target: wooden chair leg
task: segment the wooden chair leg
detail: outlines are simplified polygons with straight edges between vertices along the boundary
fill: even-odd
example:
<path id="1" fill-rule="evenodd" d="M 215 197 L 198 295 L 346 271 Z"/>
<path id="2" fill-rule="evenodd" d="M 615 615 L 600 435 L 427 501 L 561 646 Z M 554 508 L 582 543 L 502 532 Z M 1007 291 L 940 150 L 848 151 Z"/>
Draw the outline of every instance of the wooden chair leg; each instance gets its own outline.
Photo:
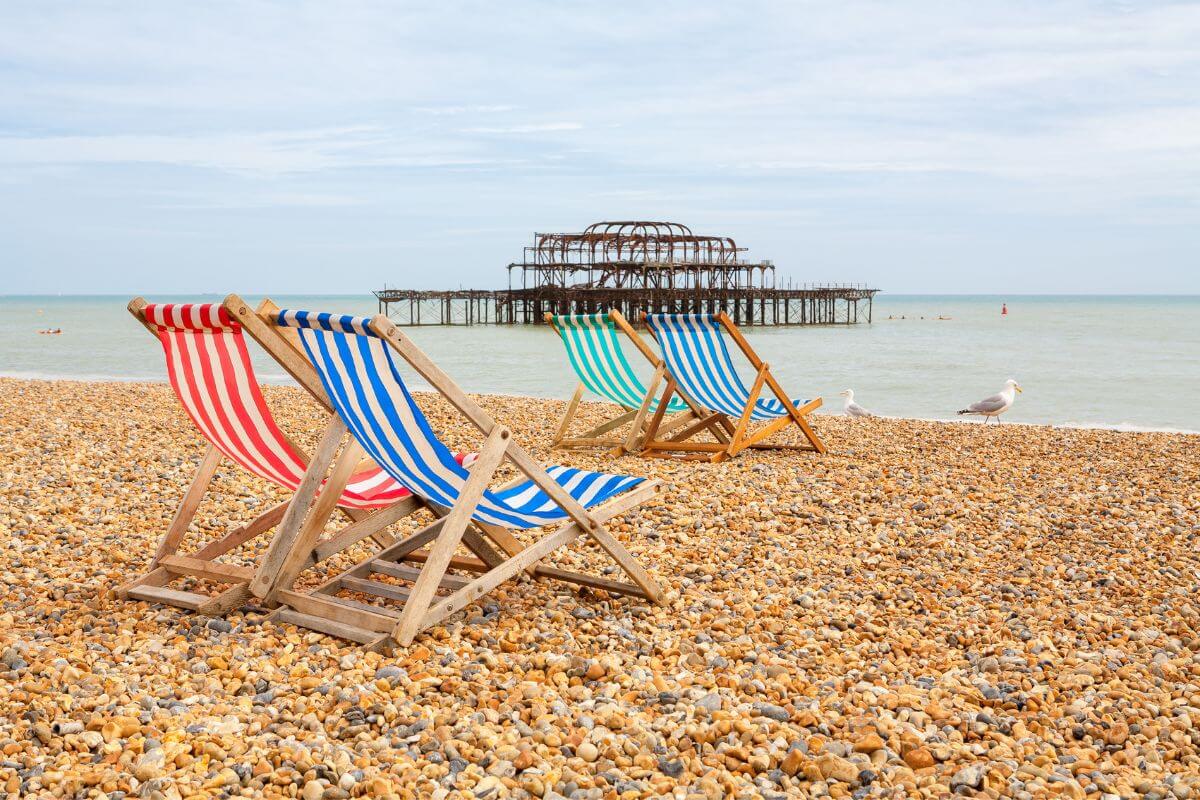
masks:
<path id="1" fill-rule="evenodd" d="M 734 433 L 728 446 L 727 451 L 729 457 L 736 455 L 743 447 L 743 441 L 747 427 L 763 388 L 766 374 L 768 367 L 764 362 L 759 368 L 745 407 L 735 427 Z"/>
<path id="2" fill-rule="evenodd" d="M 348 429 L 339 417 L 335 415 L 330 418 L 325 432 L 290 503 L 277 532 L 257 568 L 255 576 L 250 583 L 250 589 L 257 598 L 265 598 L 278 576 L 279 571 L 295 544 L 305 519 L 339 445 Z"/>
<path id="3" fill-rule="evenodd" d="M 585 388 L 584 384 L 580 382 L 573 396 L 568 405 L 558 429 L 551 443 L 552 447 L 557 446 L 565 437 L 571 423 L 582 398 Z"/>
<path id="4" fill-rule="evenodd" d="M 197 611 L 208 616 L 223 616 L 245 605 L 253 596 L 247 583 L 240 583 L 226 589 L 200 605 Z"/>
<path id="5" fill-rule="evenodd" d="M 641 439 L 643 451 L 651 443 L 656 441 L 656 437 L 664 419 L 670 400 L 676 392 L 676 385 L 673 377 L 668 377 L 663 394 L 659 399 L 659 405 L 652 417 L 649 425 Z"/>
<path id="6" fill-rule="evenodd" d="M 663 379 L 665 372 L 664 366 L 659 363 L 647 388 L 646 394 L 641 405 L 637 411 L 625 442 L 621 449 L 625 452 L 635 452 L 640 449 L 640 444 L 643 439 L 645 420 L 653 401 L 658 386 Z"/>
<path id="7" fill-rule="evenodd" d="M 285 501 L 271 507 L 249 522 L 208 543 L 194 553 L 193 557 L 208 560 L 214 559 L 238 547 L 278 524 L 286 512 L 289 501 Z"/>
<path id="8" fill-rule="evenodd" d="M 173 579 L 172 573 L 164 568 L 158 567 L 134 578 L 118 586 L 113 592 L 118 599 L 124 600 L 129 599 L 129 591 L 141 586 L 148 586 L 159 587 L 164 586 Z"/>
<path id="9" fill-rule="evenodd" d="M 291 588 L 300 574 L 310 562 L 312 554 L 352 474 L 362 451 L 356 440 L 350 439 L 335 463 L 332 472 L 322 487 L 289 551 L 284 559 L 272 584 L 264 598 L 269 603 L 275 602 L 275 596 L 281 588 Z M 314 456 L 313 465 L 318 463 Z"/>
<path id="10" fill-rule="evenodd" d="M 192 481 L 179 506 L 168 530 L 161 541 L 149 566 L 149 570 L 155 569 L 163 556 L 175 554 L 214 476 L 216 470 L 222 458 L 220 451 L 214 446 L 210 444 L 195 473 Z"/>
<path id="11" fill-rule="evenodd" d="M 457 502 L 442 521 L 442 528 L 416 581 L 393 632 L 393 638 L 403 646 L 409 645 L 424 626 L 424 619 L 454 553 L 489 482 L 504 458 L 511 439 L 510 431 L 502 426 L 494 426 L 487 438 L 465 484 L 459 494 Z"/>
<path id="12" fill-rule="evenodd" d="M 795 418 L 795 422 L 801 429 L 807 439 L 815 450 L 819 453 L 827 453 L 827 447 L 810 426 L 807 413 L 801 414 L 798 413 Z M 818 399 L 815 403 L 818 407 L 822 402 Z"/>

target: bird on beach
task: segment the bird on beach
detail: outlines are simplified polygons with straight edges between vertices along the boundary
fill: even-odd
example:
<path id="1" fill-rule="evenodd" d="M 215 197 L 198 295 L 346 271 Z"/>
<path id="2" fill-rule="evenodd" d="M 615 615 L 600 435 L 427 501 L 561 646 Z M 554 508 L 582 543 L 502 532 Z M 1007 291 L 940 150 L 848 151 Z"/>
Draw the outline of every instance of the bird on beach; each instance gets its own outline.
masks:
<path id="1" fill-rule="evenodd" d="M 844 408 L 844 412 L 847 416 L 854 417 L 871 417 L 876 416 L 861 406 L 854 402 L 854 392 L 850 388 L 840 392 L 840 396 L 845 397 Z"/>
<path id="2" fill-rule="evenodd" d="M 967 408 L 958 411 L 958 415 L 979 415 L 985 417 L 985 424 L 988 418 L 996 418 L 997 424 L 1001 424 L 999 417 L 1013 405 L 1016 393 L 1024 392 L 1016 381 L 1010 378 L 1006 381 L 1005 386 L 999 393 L 971 405 Z"/>

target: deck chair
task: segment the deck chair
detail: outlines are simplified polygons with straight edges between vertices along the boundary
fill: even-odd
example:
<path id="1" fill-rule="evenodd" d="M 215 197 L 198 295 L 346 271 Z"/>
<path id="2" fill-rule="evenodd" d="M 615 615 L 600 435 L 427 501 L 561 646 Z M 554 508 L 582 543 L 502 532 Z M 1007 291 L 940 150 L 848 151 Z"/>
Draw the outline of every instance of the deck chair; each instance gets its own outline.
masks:
<path id="1" fill-rule="evenodd" d="M 419 634 L 522 572 L 656 601 L 663 595 L 655 581 L 604 526 L 606 521 L 642 504 L 659 490 L 657 481 L 558 467 L 542 468 L 514 440 L 508 428 L 500 426 L 383 315 L 367 318 L 283 310 L 276 323 L 296 330 L 339 416 L 361 448 L 394 479 L 439 512 L 432 523 L 333 578 L 312 592 L 296 592 L 291 585 L 296 563 L 286 564 L 267 598 L 281 604 L 275 618 L 382 649 L 409 644 Z M 393 356 L 397 354 L 487 438 L 470 473 L 461 467 L 433 431 L 397 369 Z M 626 583 L 556 568 L 538 563 L 583 535 L 598 544 L 633 581 Z M 312 463 L 313 469 L 332 467 L 326 490 L 336 491 L 350 473 L 345 459 L 334 462 L 329 454 L 317 454 Z M 493 490 L 488 485 L 505 459 L 524 477 Z M 525 546 L 513 533 L 552 525 L 558 527 Z M 340 596 L 344 592 L 379 600 L 403 602 L 400 609 Z M 311 544 L 300 536 L 291 551 L 302 559 Z M 418 571 L 397 562 L 407 556 L 424 563 Z M 454 555 L 462 544 L 478 558 Z M 450 569 L 469 573 L 468 578 L 449 573 Z"/>
<path id="2" fill-rule="evenodd" d="M 821 398 L 805 401 L 792 401 L 776 381 L 767 364 L 760 359 L 728 316 L 723 312 L 716 314 L 646 314 L 644 320 L 661 348 L 668 377 L 663 399 L 647 430 L 642 456 L 675 457 L 673 453 L 684 453 L 683 458 L 721 461 L 749 448 L 778 448 L 811 449 L 822 453 L 827 450 L 808 422 L 807 416 L 822 404 Z M 666 439 L 660 431 L 665 402 L 677 392 L 708 412 L 691 425 Z M 735 368 L 723 332 L 727 333 L 757 372 L 753 385 L 748 390 Z M 767 444 L 763 441 L 794 423 L 807 439 L 808 445 Z M 705 430 L 713 434 L 717 441 L 688 441 Z M 752 433 L 748 428 L 752 422 L 767 422 Z M 775 397 L 762 397 L 765 389 Z"/>
<path id="3" fill-rule="evenodd" d="M 639 451 L 646 424 L 659 406 L 656 394 L 665 374 L 662 362 L 617 310 L 604 313 L 573 315 L 545 315 L 546 322 L 554 327 L 565 347 L 570 363 L 580 381 L 552 441 L 555 448 L 610 447 L 615 455 Z M 585 389 L 619 406 L 624 412 L 573 438 L 567 436 Z M 644 385 L 627 360 L 618 335 L 624 334 L 655 370 L 648 386 Z M 666 413 L 674 415 L 662 425 L 664 433 L 697 416 L 683 397 L 675 397 L 669 402 Z M 630 429 L 624 438 L 603 438 L 627 424 Z"/>
<path id="4" fill-rule="evenodd" d="M 307 471 L 308 457 L 277 425 L 264 399 L 250 360 L 243 331 L 257 328 L 259 341 L 326 409 L 331 407 L 309 362 L 233 294 L 222 304 L 149 304 L 140 297 L 130 302 L 129 310 L 160 342 L 165 353 L 170 384 L 190 419 L 209 444 L 188 488 L 146 571 L 115 590 L 118 597 L 158 602 L 211 615 L 225 614 L 249 602 L 256 589 L 261 596 L 271 583 L 272 548 L 256 568 L 221 562 L 218 558 L 275 527 L 282 531 L 300 527 L 308 503 L 281 502 L 189 555 L 178 554 L 179 548 L 219 465 L 226 460 L 305 499 L 321 489 L 320 477 Z M 353 523 L 306 555 L 313 564 L 369 537 L 385 547 L 395 540 L 383 529 L 424 505 L 371 461 L 359 465 L 332 497 Z M 230 585 L 216 595 L 172 589 L 168 584 L 185 576 Z M 321 442 L 319 453 L 338 448 L 339 440 Z M 322 528 L 334 509 L 330 507 L 320 522 Z"/>

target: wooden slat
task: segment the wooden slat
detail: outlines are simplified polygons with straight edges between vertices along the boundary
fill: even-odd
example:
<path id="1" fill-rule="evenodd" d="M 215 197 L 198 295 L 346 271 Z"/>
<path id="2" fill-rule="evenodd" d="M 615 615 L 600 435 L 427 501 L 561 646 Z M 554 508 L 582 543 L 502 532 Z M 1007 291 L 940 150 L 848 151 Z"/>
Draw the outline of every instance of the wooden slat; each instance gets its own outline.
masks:
<path id="1" fill-rule="evenodd" d="M 393 562 L 373 560 L 371 564 L 371 570 L 376 573 L 383 574 L 413 582 L 420 576 L 422 570 Z M 450 575 L 445 575 L 440 584 L 443 588 L 456 589 L 461 588 L 469 582 L 465 579 Z"/>
<path id="2" fill-rule="evenodd" d="M 210 598 L 206 595 L 156 586 L 143 586 L 135 587 L 129 590 L 128 596 L 137 600 L 165 604 L 193 611 L 197 611 L 203 603 Z"/>
<path id="3" fill-rule="evenodd" d="M 290 590 L 282 590 L 277 594 L 280 602 L 302 613 L 362 629 L 385 633 L 390 632 L 396 621 L 377 610 L 364 610 L 351 605 L 342 599 L 323 594 L 302 593 Z"/>
<path id="4" fill-rule="evenodd" d="M 290 608 L 281 608 L 272 615 L 275 621 L 286 623 L 340 638 L 365 644 L 374 644 L 381 638 L 378 632 L 335 621 L 323 617 L 302 613 Z"/>
<path id="5" fill-rule="evenodd" d="M 790 416 L 801 429 L 816 451 L 824 454 L 827 449 L 811 427 L 806 418 L 807 413 L 820 405 L 822 401 L 820 397 L 805 406 L 806 411 L 802 411 L 794 406 L 784 390 L 768 369 L 764 375 L 765 381 L 777 398 L 786 408 Z M 724 311 L 717 315 L 720 323 L 727 331 L 750 362 L 757 370 L 763 366 L 762 361 L 729 316 Z"/>
<path id="6" fill-rule="evenodd" d="M 407 589 L 376 581 L 347 576 L 341 579 L 341 588 L 351 591 L 404 602 L 408 600 L 410 593 Z M 399 617 L 399 611 L 394 614 Z"/>
<path id="7" fill-rule="evenodd" d="M 188 556 L 172 555 L 160 558 L 160 564 L 172 572 L 179 575 L 189 575 L 208 580 L 220 582 L 245 582 L 250 580 L 255 572 L 252 568 L 238 565 L 232 565 Z"/>
<path id="8" fill-rule="evenodd" d="M 534 569 L 534 573 L 537 577 L 551 579 L 571 583 L 618 594 L 641 597 L 649 599 L 646 591 L 632 583 L 621 582 L 581 573 L 538 564 Z"/>
<path id="9" fill-rule="evenodd" d="M 555 445 L 558 449 L 593 448 L 613 446 L 624 443 L 624 440 L 592 437 L 583 437 L 562 440 Z"/>
<path id="10" fill-rule="evenodd" d="M 475 572 L 485 572 L 490 567 L 482 561 L 476 558 L 461 556 L 453 556 L 450 562 L 450 568 Z M 417 550 L 405 555 L 405 560 L 424 563 L 429 557 L 429 551 L 425 550 Z"/>
<path id="11" fill-rule="evenodd" d="M 665 442 L 661 441 L 649 442 L 645 445 L 644 452 L 652 450 L 659 451 L 693 451 L 714 452 L 725 451 L 729 445 L 709 442 L 687 442 L 670 440 Z"/>
<path id="12" fill-rule="evenodd" d="M 338 597 L 338 602 L 370 613 L 379 614 L 390 617 L 397 620 L 401 612 L 399 610 L 385 606 L 378 606 L 358 601 L 350 598 Z M 387 599 L 397 599 L 402 601 L 406 598 L 389 598 Z"/>
<path id="13" fill-rule="evenodd" d="M 496 566 L 506 559 L 492 546 L 491 542 L 483 537 L 473 525 L 469 524 L 463 533 L 462 542 L 470 551 L 490 566 Z"/>

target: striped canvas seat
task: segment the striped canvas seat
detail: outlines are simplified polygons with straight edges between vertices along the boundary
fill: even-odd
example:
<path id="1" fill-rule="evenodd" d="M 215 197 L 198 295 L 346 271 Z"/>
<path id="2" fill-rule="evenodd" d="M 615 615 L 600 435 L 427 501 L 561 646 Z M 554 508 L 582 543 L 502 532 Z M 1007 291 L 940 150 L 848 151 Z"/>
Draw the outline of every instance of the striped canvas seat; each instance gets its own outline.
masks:
<path id="1" fill-rule="evenodd" d="M 633 370 L 622 349 L 615 324 L 607 313 L 579 315 L 557 315 L 552 320 L 563 342 L 574 370 L 580 379 L 591 392 L 627 409 L 635 409 L 641 406 L 647 393 L 646 387 Z M 671 414 L 687 411 L 688 407 L 681 399 L 671 398 L 666 411 Z M 658 406 L 658 397 L 653 397 L 648 408 L 649 413 L 654 413 Z"/>
<path id="2" fill-rule="evenodd" d="M 709 314 L 647 314 L 645 320 L 660 346 L 667 369 L 682 392 L 702 407 L 737 418 L 742 415 L 750 398 L 750 392 L 735 368 L 717 317 Z M 789 413 L 780 401 L 774 398 L 759 397 L 749 417 L 756 421 L 777 419 Z M 808 401 L 793 401 L 797 407 Z"/>
<path id="3" fill-rule="evenodd" d="M 370 330 L 368 318 L 286 310 L 278 314 L 277 324 L 298 329 L 303 347 L 317 371 L 333 405 L 363 449 L 397 481 L 431 503 L 449 508 L 455 505 L 469 475 L 432 430 L 426 418 L 413 399 L 397 369 L 387 344 Z M 566 520 L 566 512 L 530 480 L 503 491 L 487 490 L 471 515 L 477 521 L 513 529 L 530 529 Z M 593 507 L 639 484 L 644 479 L 551 466 L 545 471 L 585 508 Z"/>
<path id="4" fill-rule="evenodd" d="M 226 457 L 254 474 L 295 493 L 307 466 L 272 417 L 252 368 L 242 328 L 220 304 L 148 304 L 143 318 L 156 329 L 165 354 L 170 382 L 183 407 L 201 434 Z M 338 501 L 341 508 L 374 509 L 389 506 L 411 493 L 376 465 L 355 473 Z"/>

